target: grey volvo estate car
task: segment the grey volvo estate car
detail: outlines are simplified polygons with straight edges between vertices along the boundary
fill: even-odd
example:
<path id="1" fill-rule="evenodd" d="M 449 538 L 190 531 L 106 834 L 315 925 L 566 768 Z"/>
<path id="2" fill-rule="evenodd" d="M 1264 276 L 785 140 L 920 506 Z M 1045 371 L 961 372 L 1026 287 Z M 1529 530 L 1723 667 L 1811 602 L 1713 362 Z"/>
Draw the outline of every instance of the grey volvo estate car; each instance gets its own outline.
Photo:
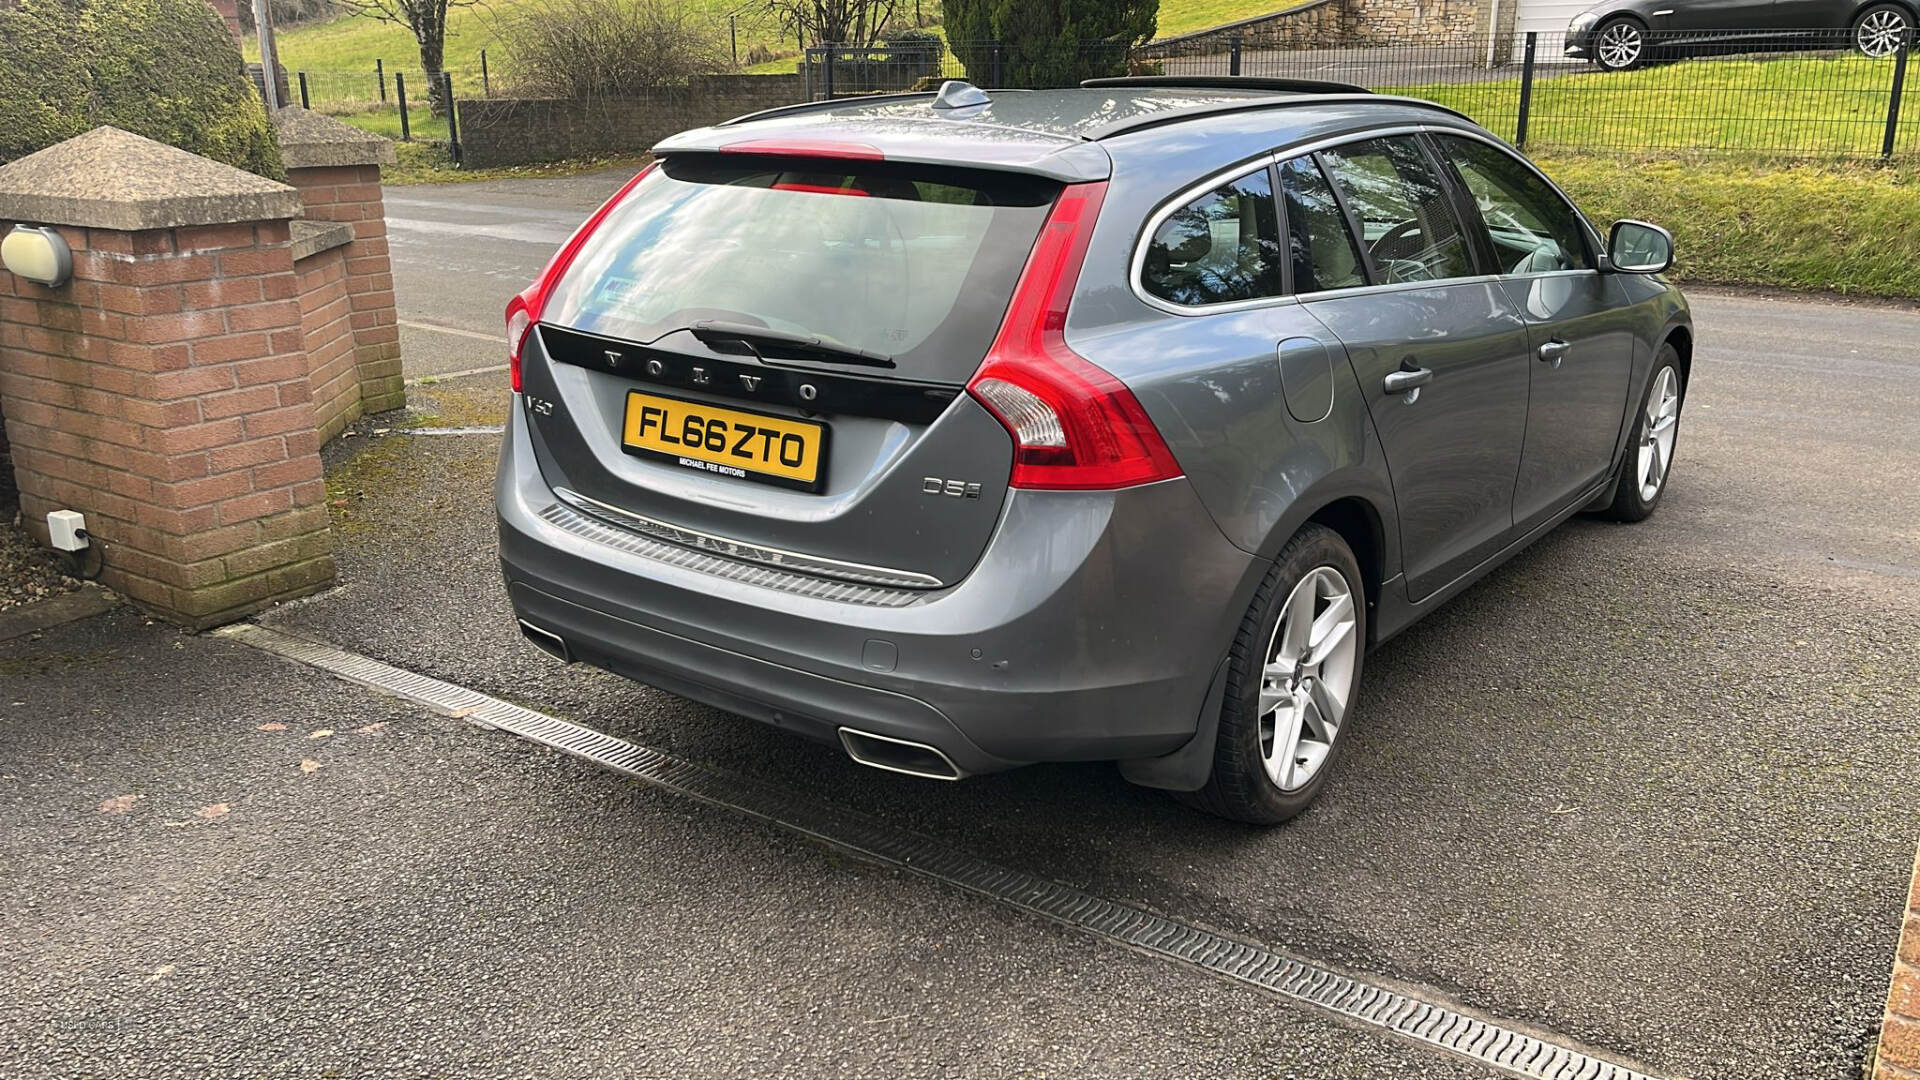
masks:
<path id="1" fill-rule="evenodd" d="M 1693 347 L 1687 303 L 1664 278 L 1672 241 L 1654 226 L 1622 221 L 1603 238 L 1549 181 L 1499 140 L 1447 109 L 1333 84 L 1137 78 L 1056 91 L 981 91 L 972 87 L 783 108 L 666 139 L 646 170 L 589 220 L 507 312 L 514 399 L 498 475 L 499 545 L 512 604 L 526 637 L 548 651 L 840 746 L 860 764 L 942 780 L 1046 761 L 1116 760 L 1127 777 L 1233 819 L 1273 823 L 1299 813 L 1323 786 L 1349 726 L 1366 653 L 1580 510 L 1636 521 L 1653 512 L 1668 478 Z"/>

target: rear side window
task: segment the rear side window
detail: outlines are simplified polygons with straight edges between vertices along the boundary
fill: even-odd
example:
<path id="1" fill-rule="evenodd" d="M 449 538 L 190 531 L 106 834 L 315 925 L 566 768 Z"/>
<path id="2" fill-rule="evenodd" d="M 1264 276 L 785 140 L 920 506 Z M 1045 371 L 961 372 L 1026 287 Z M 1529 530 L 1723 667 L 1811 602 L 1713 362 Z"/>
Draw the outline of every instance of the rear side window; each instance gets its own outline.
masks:
<path id="1" fill-rule="evenodd" d="M 815 337 L 823 343 L 893 359 L 895 377 L 947 382 L 964 381 L 979 366 L 999 326 L 1022 268 L 1060 186 L 1050 181 L 1006 173 L 811 159 L 731 159 L 713 155 L 674 155 L 612 210 L 552 292 L 542 319 L 569 329 L 648 344 L 704 321 L 732 323 Z M 758 351 L 777 363 L 781 346 L 762 342 Z M 662 341 L 669 348 L 692 338 Z"/>
<path id="2" fill-rule="evenodd" d="M 1330 185 L 1311 156 L 1291 160 L 1279 167 L 1286 210 L 1294 293 L 1306 293 L 1366 285 L 1365 264 Z"/>
<path id="3" fill-rule="evenodd" d="M 1477 270 L 1464 232 L 1448 192 L 1414 139 L 1390 136 L 1323 151 L 1320 157 L 1355 218 L 1380 284 L 1442 280 L 1476 275 Z"/>
<path id="4" fill-rule="evenodd" d="M 1435 141 L 1456 169 L 1477 206 L 1502 272 L 1518 274 L 1593 268 L 1584 231 L 1572 206 L 1528 167 L 1499 148 L 1471 139 L 1440 135 Z"/>
<path id="5" fill-rule="evenodd" d="M 1148 293 L 1179 305 L 1201 306 L 1281 295 L 1281 249 L 1277 216 L 1268 172 L 1265 168 L 1232 181 L 1176 210 L 1161 223 L 1147 244 L 1142 271 L 1142 285 Z"/>

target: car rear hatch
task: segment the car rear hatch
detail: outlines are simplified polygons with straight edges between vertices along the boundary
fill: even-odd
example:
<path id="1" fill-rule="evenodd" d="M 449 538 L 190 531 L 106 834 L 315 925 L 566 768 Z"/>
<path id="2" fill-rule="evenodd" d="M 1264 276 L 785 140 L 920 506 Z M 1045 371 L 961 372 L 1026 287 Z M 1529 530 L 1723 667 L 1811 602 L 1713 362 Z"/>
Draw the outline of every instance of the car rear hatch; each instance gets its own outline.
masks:
<path id="1" fill-rule="evenodd" d="M 538 323 L 521 349 L 520 373 L 540 469 L 562 498 L 603 517 L 739 557 L 850 580 L 932 588 L 959 581 L 986 549 L 1005 497 L 1015 450 L 1007 428 L 965 390 L 993 343 L 1028 256 L 1062 186 L 1052 178 L 1023 173 L 880 161 L 857 150 L 825 156 L 777 153 L 676 152 L 665 156 L 592 227 L 539 306 Z"/>

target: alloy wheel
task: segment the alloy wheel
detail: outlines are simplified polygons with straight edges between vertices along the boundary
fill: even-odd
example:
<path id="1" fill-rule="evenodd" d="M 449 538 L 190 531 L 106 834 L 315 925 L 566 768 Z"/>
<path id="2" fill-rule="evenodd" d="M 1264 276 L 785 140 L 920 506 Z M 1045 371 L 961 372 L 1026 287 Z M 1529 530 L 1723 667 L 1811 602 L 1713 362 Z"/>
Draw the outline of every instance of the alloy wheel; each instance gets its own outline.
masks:
<path id="1" fill-rule="evenodd" d="M 1268 777 L 1282 792 L 1298 791 L 1317 775 L 1328 758 L 1343 721 L 1354 688 L 1355 662 L 1359 645 L 1354 595 L 1344 576 L 1331 566 L 1321 566 L 1306 574 L 1288 596 L 1268 649 L 1258 700 L 1261 757 Z"/>
<path id="2" fill-rule="evenodd" d="M 1651 503 L 1661 490 L 1670 467 L 1677 431 L 1680 397 L 1677 375 L 1672 367 L 1663 367 L 1656 376 L 1655 384 L 1648 397 L 1638 454 L 1638 478 L 1641 501 Z"/>
<path id="3" fill-rule="evenodd" d="M 1644 47 L 1644 35 L 1638 26 L 1626 21 L 1618 21 L 1603 29 L 1598 42 L 1597 52 L 1602 65 L 1611 69 L 1623 69 L 1631 67 L 1640 60 Z"/>
<path id="4" fill-rule="evenodd" d="M 1869 13 L 1855 28 L 1855 43 L 1860 52 L 1869 57 L 1881 57 L 1893 54 L 1905 39 L 1909 31 L 1907 19 L 1901 12 L 1887 7 Z"/>

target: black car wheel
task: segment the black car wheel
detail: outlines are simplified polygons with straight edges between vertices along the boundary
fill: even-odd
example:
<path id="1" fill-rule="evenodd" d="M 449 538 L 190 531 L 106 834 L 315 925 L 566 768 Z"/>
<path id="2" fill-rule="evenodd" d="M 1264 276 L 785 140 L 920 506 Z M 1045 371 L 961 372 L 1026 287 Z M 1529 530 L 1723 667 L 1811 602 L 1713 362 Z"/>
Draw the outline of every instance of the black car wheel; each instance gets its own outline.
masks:
<path id="1" fill-rule="evenodd" d="M 1905 9 L 1895 4 L 1888 3 L 1874 6 L 1866 10 L 1856 22 L 1853 29 L 1853 42 L 1858 51 L 1869 57 L 1881 57 L 1891 55 L 1904 43 L 1910 41 L 1913 30 L 1913 20 Z"/>
<path id="2" fill-rule="evenodd" d="M 1257 592 L 1230 652 L 1229 677 L 1219 725 L 1212 773 L 1203 789 L 1174 796 L 1192 806 L 1228 819 L 1257 824 L 1275 824 L 1296 816 L 1311 803 L 1325 783 L 1338 752 L 1359 682 L 1367 632 L 1366 596 L 1359 567 L 1348 545 L 1332 529 L 1309 523 L 1284 545 Z"/>
<path id="3" fill-rule="evenodd" d="M 1646 27 L 1633 18 L 1617 17 L 1603 23 L 1596 29 L 1594 39 L 1594 62 L 1605 71 L 1629 70 L 1639 66 L 1647 59 L 1648 35 Z"/>
<path id="4" fill-rule="evenodd" d="M 1665 490 L 1675 452 L 1685 385 L 1681 376 L 1678 355 L 1671 343 L 1662 344 L 1628 443 L 1611 504 L 1602 513 L 1621 522 L 1639 522 L 1652 514 Z"/>

